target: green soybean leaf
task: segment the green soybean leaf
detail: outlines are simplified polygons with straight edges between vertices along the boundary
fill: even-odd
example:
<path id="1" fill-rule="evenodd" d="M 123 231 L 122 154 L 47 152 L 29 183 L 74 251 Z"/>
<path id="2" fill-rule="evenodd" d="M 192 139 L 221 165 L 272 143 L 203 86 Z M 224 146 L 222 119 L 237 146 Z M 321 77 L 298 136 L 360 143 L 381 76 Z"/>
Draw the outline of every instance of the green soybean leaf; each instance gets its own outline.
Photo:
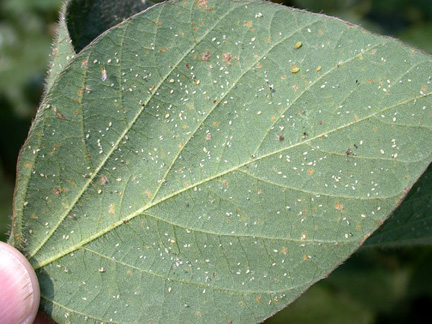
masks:
<path id="1" fill-rule="evenodd" d="M 75 53 L 69 34 L 67 27 L 65 15 L 66 11 L 66 4 L 61 8 L 60 16 L 57 28 L 57 34 L 52 46 L 52 59 L 50 64 L 50 68 L 46 77 L 45 94 L 48 93 L 56 79 L 66 66 L 70 60 L 74 58 Z"/>
<path id="2" fill-rule="evenodd" d="M 432 244 L 432 165 L 427 170 L 416 183 L 403 202 L 393 213 L 387 222 L 386 222 L 365 242 L 364 247 L 370 247 L 374 246 L 383 247 L 419 244 L 421 245 L 428 244 Z"/>
<path id="3" fill-rule="evenodd" d="M 161 0 L 147 1 L 143 1 L 129 0 L 120 2 L 116 1 L 90 0 L 70 0 L 65 2 L 61 10 L 59 22 L 57 28 L 57 35 L 53 44 L 52 62 L 47 76 L 46 91 L 47 93 L 57 77 L 73 57 L 93 40 L 106 30 L 125 19 L 152 6 Z"/>
<path id="4" fill-rule="evenodd" d="M 43 309 L 58 322 L 85 323 L 107 322 L 126 323 L 256 323 L 281 309 L 350 256 L 393 211 L 431 161 L 432 120 L 431 105 L 432 58 L 393 39 L 376 36 L 343 21 L 260 1 L 185 0 L 156 5 L 106 31 L 78 53 L 59 75 L 41 105 L 19 160 L 11 243 L 22 248 L 39 275 Z"/>

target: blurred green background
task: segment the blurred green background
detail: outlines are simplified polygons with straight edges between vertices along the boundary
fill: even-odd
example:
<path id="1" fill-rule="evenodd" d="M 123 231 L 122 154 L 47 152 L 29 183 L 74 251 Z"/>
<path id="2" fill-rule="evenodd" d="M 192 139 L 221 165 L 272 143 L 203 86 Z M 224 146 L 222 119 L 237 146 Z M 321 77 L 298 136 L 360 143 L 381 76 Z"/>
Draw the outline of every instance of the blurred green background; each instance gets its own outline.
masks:
<path id="1" fill-rule="evenodd" d="M 314 323 L 333 324 L 344 323 L 365 324 L 432 323 L 432 247 L 407 247 L 391 250 L 361 249 L 327 278 L 312 287 L 288 308 L 265 322 L 269 324 L 287 323 L 304 324 Z M 6 241 L 12 213 L 12 200 L 16 162 L 19 150 L 24 141 L 42 95 L 45 75 L 48 65 L 59 9 L 63 0 L 0 0 L 0 240 Z M 338 17 L 362 26 L 371 31 L 399 38 L 427 52 L 432 53 L 432 0 L 299 0 L 283 1 L 273 0 L 278 3 Z"/>

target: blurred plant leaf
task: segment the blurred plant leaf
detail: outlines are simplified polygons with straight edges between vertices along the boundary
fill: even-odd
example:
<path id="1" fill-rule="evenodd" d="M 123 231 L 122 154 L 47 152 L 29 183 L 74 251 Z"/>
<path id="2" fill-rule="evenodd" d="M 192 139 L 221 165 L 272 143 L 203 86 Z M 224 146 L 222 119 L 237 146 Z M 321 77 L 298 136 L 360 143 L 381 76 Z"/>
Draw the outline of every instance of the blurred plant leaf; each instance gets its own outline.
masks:
<path id="1" fill-rule="evenodd" d="M 10 203 L 12 199 L 13 189 L 13 184 L 4 177 L 2 165 L 0 163 L 0 241 L 7 241 L 7 236 L 6 234 L 9 229 L 9 221 L 12 214 L 12 207 Z"/>
<path id="2" fill-rule="evenodd" d="M 350 324 L 370 324 L 374 323 L 374 313 L 363 304 L 352 298 L 347 297 L 347 295 L 334 293 L 334 289 L 328 285 L 324 285 L 322 281 L 313 286 L 298 299 L 294 302 L 285 310 L 277 314 L 264 323 L 268 324 L 293 323 L 310 324 L 322 323 L 335 324 L 347 324 L 347 318 Z"/>
<path id="3" fill-rule="evenodd" d="M 152 6 L 161 0 L 149 1 L 142 1 L 130 0 L 124 1 L 120 4 L 102 0 L 77 0 L 75 1 L 66 1 L 60 13 L 59 23 L 57 29 L 57 36 L 54 42 L 52 60 L 50 70 L 48 74 L 45 92 L 47 93 L 58 76 L 75 54 L 80 51 L 103 32 L 127 18 Z"/>
<path id="4" fill-rule="evenodd" d="M 430 37 L 432 34 L 432 23 L 428 23 L 426 24 L 421 24 L 415 25 L 406 30 L 398 35 L 400 39 L 420 48 L 428 52 L 428 53 L 432 53 L 432 42 L 430 41 Z"/>
<path id="5" fill-rule="evenodd" d="M 188 0 L 159 4 L 107 30 L 70 60 L 68 66 L 57 75 L 39 110 L 19 160 L 11 243 L 24 250 L 39 275 L 43 307 L 57 322 L 170 322 L 257 323 L 284 307 L 315 282 L 324 277 L 355 251 L 395 208 L 431 161 L 431 58 L 392 39 L 373 35 L 350 23 L 265 2 Z"/>
<path id="6" fill-rule="evenodd" d="M 395 210 L 390 218 L 364 243 L 363 247 L 379 246 L 377 247 L 402 246 L 416 244 L 432 244 L 432 166 L 431 165 L 414 186 L 400 206 Z"/>
<path id="7" fill-rule="evenodd" d="M 46 60 L 49 54 L 50 36 L 43 32 L 43 25 L 36 15 L 28 12 L 25 12 L 20 15 L 15 16 L 11 15 L 9 20 L 4 22 L 0 22 L 0 98 L 4 98 L 9 102 L 14 109 L 14 114 L 21 118 L 33 116 L 35 107 L 32 101 L 27 96 L 27 89 L 33 90 L 38 89 L 42 90 L 43 86 L 44 72 L 46 68 Z M 36 90 L 36 106 L 39 102 L 39 92 Z"/>
<path id="8" fill-rule="evenodd" d="M 75 51 L 79 52 L 93 40 L 98 36 L 108 29 L 116 25 L 135 14 L 140 12 L 152 6 L 161 0 L 152 1 L 146 0 L 142 1 L 130 0 L 116 1 L 94 0 L 76 0 L 68 2 L 67 13 L 67 24 Z"/>

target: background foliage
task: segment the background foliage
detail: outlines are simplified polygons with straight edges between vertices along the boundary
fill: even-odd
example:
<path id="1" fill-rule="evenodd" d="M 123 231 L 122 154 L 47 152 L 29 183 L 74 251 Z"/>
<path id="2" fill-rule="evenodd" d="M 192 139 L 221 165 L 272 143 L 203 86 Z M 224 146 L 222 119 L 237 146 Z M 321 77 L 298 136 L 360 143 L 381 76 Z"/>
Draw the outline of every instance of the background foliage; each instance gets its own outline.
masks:
<path id="1" fill-rule="evenodd" d="M 432 305 L 432 248 L 419 246 L 392 250 L 363 249 L 323 281 L 314 286 L 285 311 L 270 319 L 267 323 L 422 323 L 432 318 L 428 313 Z M 0 239 L 5 242 L 10 221 L 12 195 L 14 183 L 16 160 L 19 149 L 26 137 L 31 120 L 35 114 L 42 92 L 57 16 L 62 0 L 2 0 L 0 4 Z M 432 54 L 432 43 L 429 38 L 432 33 L 432 1 L 428 0 L 293 0 L 276 2 L 338 17 L 360 25 L 372 31 L 397 37 Z"/>

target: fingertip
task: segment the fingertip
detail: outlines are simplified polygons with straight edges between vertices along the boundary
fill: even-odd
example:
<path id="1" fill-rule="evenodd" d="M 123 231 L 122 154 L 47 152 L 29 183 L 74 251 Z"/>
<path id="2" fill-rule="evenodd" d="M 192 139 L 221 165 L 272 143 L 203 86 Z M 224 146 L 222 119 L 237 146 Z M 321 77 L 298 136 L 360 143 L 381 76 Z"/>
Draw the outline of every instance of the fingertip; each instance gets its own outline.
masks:
<path id="1" fill-rule="evenodd" d="M 0 316 L 2 324 L 14 324 L 18 323 L 27 324 L 32 324 L 36 316 L 39 305 L 40 293 L 38 281 L 35 273 L 32 267 L 26 258 L 16 249 L 10 245 L 0 241 Z"/>

